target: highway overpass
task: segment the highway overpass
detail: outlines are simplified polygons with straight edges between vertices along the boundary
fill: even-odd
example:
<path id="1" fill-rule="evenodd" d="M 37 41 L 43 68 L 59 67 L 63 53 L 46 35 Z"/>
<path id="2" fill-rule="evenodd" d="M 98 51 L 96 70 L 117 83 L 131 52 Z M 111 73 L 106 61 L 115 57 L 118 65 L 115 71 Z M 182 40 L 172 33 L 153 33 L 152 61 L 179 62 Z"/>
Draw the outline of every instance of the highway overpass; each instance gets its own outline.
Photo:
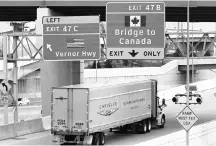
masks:
<path id="1" fill-rule="evenodd" d="M 96 15 L 100 14 L 101 18 L 101 22 L 106 20 L 106 3 L 109 2 L 118 1 L 116 0 L 54 0 L 56 1 L 48 0 L 28 0 L 30 1 L 22 0 L 8 0 L 6 1 L 0 1 L 0 21 L 35 21 L 37 18 L 37 8 L 42 7 L 46 7 L 52 9 L 56 13 L 66 16 L 73 16 L 92 15 Z M 216 22 L 216 16 L 215 18 L 216 11 L 215 6 L 216 8 L 216 1 L 195 1 L 191 0 L 190 17 L 190 22 Z M 166 6 L 166 12 L 165 10 L 166 16 L 166 22 L 187 22 L 187 11 L 186 7 L 188 1 L 160 0 L 165 2 Z M 143 2 L 143 0 L 135 0 L 138 2 Z M 129 1 L 129 0 L 123 0 L 125 1 Z M 122 0 L 118 0 L 119 1 L 124 1 Z M 147 0 L 152 1 L 154 0 Z"/>

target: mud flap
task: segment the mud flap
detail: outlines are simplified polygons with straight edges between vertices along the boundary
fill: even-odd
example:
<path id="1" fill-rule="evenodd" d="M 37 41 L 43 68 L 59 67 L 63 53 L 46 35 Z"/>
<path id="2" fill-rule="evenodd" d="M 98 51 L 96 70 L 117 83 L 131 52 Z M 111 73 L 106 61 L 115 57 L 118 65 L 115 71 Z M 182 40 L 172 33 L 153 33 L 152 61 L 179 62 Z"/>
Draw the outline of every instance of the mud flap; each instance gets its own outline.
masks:
<path id="1" fill-rule="evenodd" d="M 65 137 L 61 135 L 53 135 L 52 137 L 52 141 L 56 143 L 63 143 L 64 141 L 64 139 Z"/>
<path id="2" fill-rule="evenodd" d="M 90 145 L 92 144 L 93 136 L 91 135 L 87 136 L 85 136 L 84 139 L 83 144 Z"/>

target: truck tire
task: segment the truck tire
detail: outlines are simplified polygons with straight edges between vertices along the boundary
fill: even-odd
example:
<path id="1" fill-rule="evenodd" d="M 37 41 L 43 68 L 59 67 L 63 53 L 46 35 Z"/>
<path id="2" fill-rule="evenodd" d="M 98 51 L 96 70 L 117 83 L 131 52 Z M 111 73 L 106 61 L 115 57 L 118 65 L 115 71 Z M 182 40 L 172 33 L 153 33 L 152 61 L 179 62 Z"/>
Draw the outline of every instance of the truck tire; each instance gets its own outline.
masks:
<path id="1" fill-rule="evenodd" d="M 101 142 L 100 138 L 100 134 L 98 132 L 94 134 L 93 135 L 92 145 L 100 145 L 100 140 Z"/>
<path id="2" fill-rule="evenodd" d="M 142 123 L 141 129 L 141 133 L 144 134 L 147 132 L 147 125 L 145 120 L 143 120 Z"/>
<path id="3" fill-rule="evenodd" d="M 152 127 L 152 124 L 150 119 L 146 122 L 148 123 L 147 126 L 147 132 L 150 132 Z"/>
<path id="4" fill-rule="evenodd" d="M 105 134 L 102 132 L 100 132 L 100 145 L 105 145 Z"/>

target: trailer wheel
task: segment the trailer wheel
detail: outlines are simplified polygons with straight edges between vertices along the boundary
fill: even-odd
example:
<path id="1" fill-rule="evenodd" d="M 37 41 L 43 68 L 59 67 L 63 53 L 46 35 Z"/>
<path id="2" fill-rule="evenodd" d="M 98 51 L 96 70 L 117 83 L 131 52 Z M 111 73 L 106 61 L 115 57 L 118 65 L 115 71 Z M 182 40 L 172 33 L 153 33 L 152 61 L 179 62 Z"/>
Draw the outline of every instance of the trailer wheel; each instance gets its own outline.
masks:
<path id="1" fill-rule="evenodd" d="M 94 134 L 93 137 L 92 145 L 100 145 L 100 134 L 98 132 Z"/>
<path id="2" fill-rule="evenodd" d="M 148 121 L 147 128 L 147 132 L 150 132 L 152 127 L 152 124 L 150 118 Z"/>
<path id="3" fill-rule="evenodd" d="M 142 121 L 142 126 L 141 133 L 145 134 L 147 131 L 147 125 L 145 120 Z"/>
<path id="4" fill-rule="evenodd" d="M 104 145 L 105 143 L 105 134 L 102 132 L 100 132 L 100 145 Z"/>

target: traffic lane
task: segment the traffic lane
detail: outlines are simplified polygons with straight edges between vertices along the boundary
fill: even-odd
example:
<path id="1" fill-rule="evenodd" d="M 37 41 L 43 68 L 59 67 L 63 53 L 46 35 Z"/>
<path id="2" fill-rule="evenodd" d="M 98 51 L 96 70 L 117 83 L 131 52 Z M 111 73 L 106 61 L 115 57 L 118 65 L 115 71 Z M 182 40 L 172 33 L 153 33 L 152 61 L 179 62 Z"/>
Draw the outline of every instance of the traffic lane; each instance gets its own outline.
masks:
<path id="1" fill-rule="evenodd" d="M 175 119 L 177 115 L 185 106 L 186 105 L 181 105 L 175 104 L 170 100 L 168 101 L 167 102 L 167 106 L 164 110 L 166 114 L 167 119 L 166 123 L 165 128 L 161 129 L 153 129 L 150 133 L 144 134 L 129 134 L 131 133 L 123 134 L 119 134 L 111 133 L 110 131 L 106 137 L 106 145 L 131 145 L 136 144 L 150 140 L 154 139 L 155 138 L 176 132 L 180 130 L 183 130 L 183 127 L 178 123 L 176 119 Z M 216 99 L 214 95 L 216 88 L 208 90 L 202 92 L 204 102 L 200 105 L 191 105 L 190 107 L 193 111 L 198 117 L 199 119 L 195 125 L 202 124 L 202 123 L 216 119 Z M 15 143 L 18 145 L 53 145 L 52 141 L 52 137 L 50 133 L 50 131 L 42 132 L 43 136 L 35 137 L 33 136 L 29 139 L 24 140 L 26 141 L 22 141 Z"/>
<path id="2" fill-rule="evenodd" d="M 30 105 L 42 105 L 42 98 L 29 98 L 30 101 Z"/>

